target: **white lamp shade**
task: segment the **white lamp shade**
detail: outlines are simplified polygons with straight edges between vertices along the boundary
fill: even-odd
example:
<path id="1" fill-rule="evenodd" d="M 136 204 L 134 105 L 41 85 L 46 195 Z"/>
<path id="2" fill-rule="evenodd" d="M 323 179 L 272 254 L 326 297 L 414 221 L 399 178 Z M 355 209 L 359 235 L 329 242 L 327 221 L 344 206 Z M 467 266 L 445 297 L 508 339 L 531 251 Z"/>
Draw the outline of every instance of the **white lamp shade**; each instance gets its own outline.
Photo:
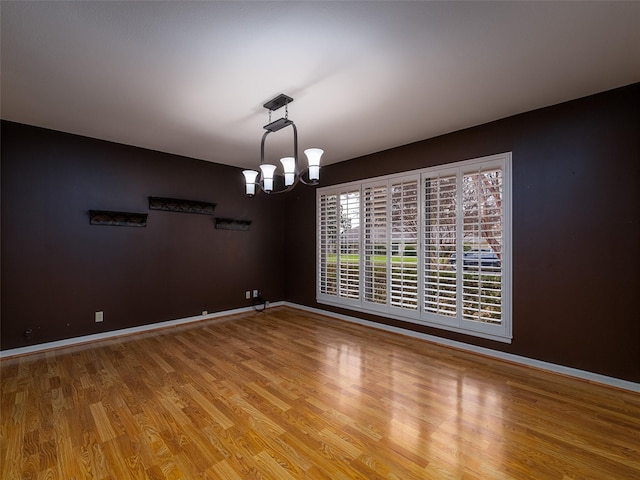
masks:
<path id="1" fill-rule="evenodd" d="M 295 175 L 295 167 L 296 163 L 294 157 L 285 157 L 280 160 L 283 166 L 285 177 L 285 186 L 289 186 L 293 184 Z"/>
<path id="2" fill-rule="evenodd" d="M 246 194 L 250 196 L 256 195 L 255 194 L 256 179 L 259 173 L 254 170 L 243 170 L 243 174 L 245 178 L 246 186 Z"/>
<path id="3" fill-rule="evenodd" d="M 307 156 L 309 168 L 309 178 L 311 181 L 315 181 L 319 180 L 319 175 L 320 161 L 321 157 L 324 152 L 322 149 L 316 148 L 305 149 L 304 153 Z"/>
<path id="4" fill-rule="evenodd" d="M 260 164 L 260 168 L 262 172 L 263 188 L 267 193 L 273 190 L 273 181 L 274 173 L 276 169 L 276 166 L 271 164 Z"/>

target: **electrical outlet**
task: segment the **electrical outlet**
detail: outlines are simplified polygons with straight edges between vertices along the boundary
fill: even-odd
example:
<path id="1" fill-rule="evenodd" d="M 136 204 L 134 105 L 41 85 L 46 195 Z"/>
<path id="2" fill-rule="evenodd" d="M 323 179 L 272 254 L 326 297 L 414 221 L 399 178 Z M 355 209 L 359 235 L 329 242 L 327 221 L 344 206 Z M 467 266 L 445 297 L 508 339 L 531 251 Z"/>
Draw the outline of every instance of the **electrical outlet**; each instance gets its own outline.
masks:
<path id="1" fill-rule="evenodd" d="M 258 298 L 259 296 L 259 292 L 256 288 L 254 291 L 253 289 L 253 298 Z"/>
<path id="2" fill-rule="evenodd" d="M 96 323 L 103 322 L 104 318 L 104 314 L 103 311 L 96 311 L 95 314 L 95 321 Z"/>
<path id="3" fill-rule="evenodd" d="M 251 291 L 247 290 L 245 293 L 245 297 L 247 300 L 251 299 Z"/>
<path id="4" fill-rule="evenodd" d="M 202 313 L 202 315 L 207 315 L 208 313 L 208 311 L 207 310 L 203 310 Z"/>

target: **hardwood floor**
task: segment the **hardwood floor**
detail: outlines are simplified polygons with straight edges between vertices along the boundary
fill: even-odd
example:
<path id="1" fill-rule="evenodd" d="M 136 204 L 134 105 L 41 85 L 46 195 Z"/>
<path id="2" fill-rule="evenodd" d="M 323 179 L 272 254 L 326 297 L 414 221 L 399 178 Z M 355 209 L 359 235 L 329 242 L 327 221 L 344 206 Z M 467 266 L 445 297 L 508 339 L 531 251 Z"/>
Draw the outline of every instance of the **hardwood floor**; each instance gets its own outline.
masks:
<path id="1" fill-rule="evenodd" d="M 23 479 L 333 479 L 640 479 L 640 395 L 483 357 L 289 308 L 282 307 L 112 340 L 0 361 L 1 385 L 0 474 L 4 480 Z"/>

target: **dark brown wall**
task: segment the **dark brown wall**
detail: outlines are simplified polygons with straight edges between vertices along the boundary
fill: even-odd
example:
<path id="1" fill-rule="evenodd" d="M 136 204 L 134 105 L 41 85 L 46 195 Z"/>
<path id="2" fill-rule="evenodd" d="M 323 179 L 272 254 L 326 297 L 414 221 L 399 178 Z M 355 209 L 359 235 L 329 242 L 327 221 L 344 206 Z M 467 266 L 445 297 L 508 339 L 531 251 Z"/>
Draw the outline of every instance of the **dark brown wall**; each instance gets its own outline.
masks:
<path id="1" fill-rule="evenodd" d="M 272 302 L 281 299 L 623 379 L 640 382 L 640 324 L 638 312 L 640 228 L 638 224 L 638 194 L 640 150 L 640 83 L 627 87 L 322 168 L 323 186 L 508 151 L 513 151 L 513 238 L 514 340 L 510 345 L 317 304 L 315 300 L 315 189 L 299 187 L 285 197 L 244 198 L 239 169 L 2 121 L 2 237 L 1 348 L 5 349 L 168 320 L 245 306 L 244 290 L 260 288 Z M 146 212 L 150 195 L 217 202 L 216 216 L 252 219 L 250 232 L 215 231 L 211 217 L 151 211 L 147 228 L 89 226 L 88 209 L 104 209 Z M 105 311 L 105 322 L 97 325 L 93 320 L 96 310 Z M 22 337 L 26 327 L 35 330 L 29 342 Z"/>
<path id="2" fill-rule="evenodd" d="M 1 348 L 6 349 L 197 315 L 206 310 L 213 312 L 248 306 L 243 293 L 249 289 L 261 289 L 270 301 L 283 300 L 283 200 L 276 197 L 244 198 L 241 170 L 211 163 L 8 122 L 2 122 L 1 172 L 2 178 L 2 237 Z M 216 230 L 211 216 L 148 210 L 148 196 L 161 196 L 218 203 L 213 216 L 249 219 L 253 221 L 249 232 Z M 149 214 L 147 228 L 89 225 L 88 209 L 145 212 Z M 100 324 L 94 323 L 94 311 L 104 310 L 105 320 Z M 23 333 L 28 328 L 34 329 L 31 341 L 25 340 Z"/>
<path id="3" fill-rule="evenodd" d="M 562 365 L 633 381 L 640 382 L 640 230 L 639 225 L 640 83 L 620 89 L 505 119 L 477 127 L 326 167 L 321 172 L 323 186 L 510 151 L 513 156 L 513 341 L 510 345 L 317 304 L 315 300 L 315 191 L 298 189 L 285 203 L 288 227 L 285 245 L 299 262 L 288 265 L 286 273 L 285 297 L 290 301 Z"/>

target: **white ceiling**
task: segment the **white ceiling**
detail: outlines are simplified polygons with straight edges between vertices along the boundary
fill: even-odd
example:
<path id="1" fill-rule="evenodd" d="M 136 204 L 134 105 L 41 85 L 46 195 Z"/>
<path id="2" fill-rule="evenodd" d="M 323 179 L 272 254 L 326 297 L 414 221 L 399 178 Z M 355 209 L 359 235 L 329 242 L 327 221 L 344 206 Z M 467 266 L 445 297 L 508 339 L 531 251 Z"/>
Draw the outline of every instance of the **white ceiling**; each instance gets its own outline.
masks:
<path id="1" fill-rule="evenodd" d="M 134 2 L 16 2 L 1 0 L 1 114 L 4 119 L 235 166 L 254 167 L 259 161 L 260 140 L 269 114 L 261 105 L 281 92 L 294 98 L 288 114 L 298 127 L 301 150 L 311 146 L 325 149 L 324 164 L 329 164 L 640 81 L 640 2 L 373 2 Z M 290 142 L 291 128 L 269 136 L 267 154 L 281 155 L 282 144 Z"/>

